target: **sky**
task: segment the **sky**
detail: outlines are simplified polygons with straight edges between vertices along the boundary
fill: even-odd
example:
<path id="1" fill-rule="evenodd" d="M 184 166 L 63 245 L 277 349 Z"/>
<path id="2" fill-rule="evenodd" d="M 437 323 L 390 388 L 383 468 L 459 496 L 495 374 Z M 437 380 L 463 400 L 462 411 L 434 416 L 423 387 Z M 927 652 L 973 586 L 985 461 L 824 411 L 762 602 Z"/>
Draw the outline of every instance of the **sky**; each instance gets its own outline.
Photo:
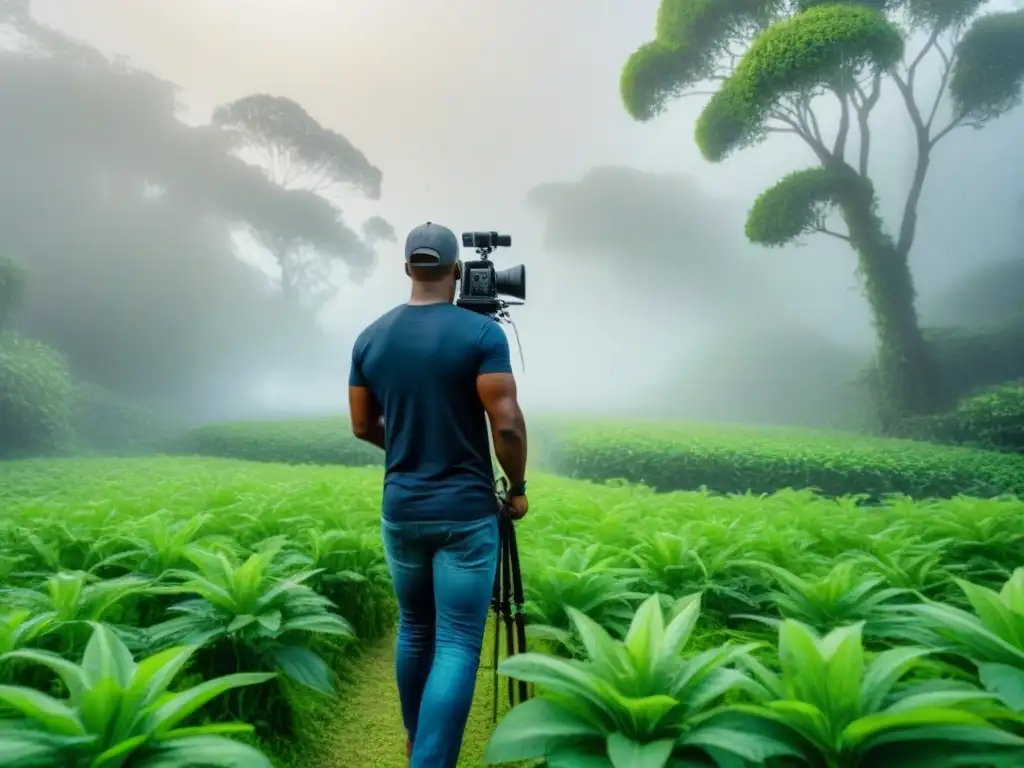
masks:
<path id="1" fill-rule="evenodd" d="M 407 229 L 429 219 L 458 230 L 499 230 L 513 235 L 513 249 L 497 255 L 498 267 L 523 262 L 528 269 L 529 305 L 516 312 L 528 367 L 521 377 L 525 400 L 542 398 L 556 408 L 603 403 L 618 390 L 636 388 L 673 366 L 663 349 L 684 347 L 688 329 L 659 323 L 658 307 L 615 304 L 615 286 L 574 274 L 568 261 L 542 248 L 542 221 L 525 204 L 526 193 L 540 182 L 577 180 L 594 166 L 615 165 L 692 175 L 709 194 L 727 195 L 743 208 L 783 174 L 813 163 L 804 148 L 780 138 L 714 166 L 702 159 L 693 140 L 693 123 L 702 106 L 701 99 L 681 100 L 657 120 L 640 125 L 627 116 L 618 93 L 619 74 L 626 57 L 652 34 L 658 0 L 294 0 L 34 0 L 38 19 L 179 85 L 185 120 L 203 123 L 216 105 L 258 91 L 298 100 L 320 122 L 344 134 L 384 171 L 383 198 L 378 204 L 348 200 L 345 208 L 357 217 L 379 212 L 394 224 L 402 240 Z M 1020 209 L 1007 195 L 1017 173 L 999 149 L 1018 134 L 1021 123 L 1008 120 L 987 129 L 984 143 L 967 134 L 953 135 L 938 159 L 923 204 L 924 231 L 914 259 L 929 259 L 919 271 L 919 291 L 928 292 L 954 281 L 980 252 L 1002 249 Z M 845 343 L 870 343 L 871 333 L 866 306 L 858 291 L 852 255 L 838 243 L 815 243 L 813 247 L 760 252 L 790 291 L 792 315 Z M 407 295 L 398 248 L 385 249 L 376 273 L 363 283 L 347 283 L 325 320 L 345 340 Z M 892 130 L 880 132 L 879 185 L 898 192 L 910 173 L 910 138 L 891 98 L 882 106 L 893 113 Z M 565 380 L 564 366 L 590 372 L 583 382 Z M 979 228 L 995 234 L 992 244 L 979 245 Z"/>

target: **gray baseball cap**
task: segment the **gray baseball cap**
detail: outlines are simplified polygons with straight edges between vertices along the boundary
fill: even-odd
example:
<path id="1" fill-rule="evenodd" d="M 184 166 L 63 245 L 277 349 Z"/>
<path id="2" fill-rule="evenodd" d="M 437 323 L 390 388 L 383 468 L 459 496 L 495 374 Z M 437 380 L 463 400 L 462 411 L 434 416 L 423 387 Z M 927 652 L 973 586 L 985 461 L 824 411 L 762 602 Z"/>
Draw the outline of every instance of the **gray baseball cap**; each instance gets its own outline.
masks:
<path id="1" fill-rule="evenodd" d="M 416 259 L 415 267 L 446 266 L 454 264 L 459 260 L 460 246 L 459 242 L 453 231 L 439 224 L 428 222 L 411 230 L 407 237 L 405 247 L 405 259 L 408 264 L 413 256 L 430 257 L 429 259 Z"/>

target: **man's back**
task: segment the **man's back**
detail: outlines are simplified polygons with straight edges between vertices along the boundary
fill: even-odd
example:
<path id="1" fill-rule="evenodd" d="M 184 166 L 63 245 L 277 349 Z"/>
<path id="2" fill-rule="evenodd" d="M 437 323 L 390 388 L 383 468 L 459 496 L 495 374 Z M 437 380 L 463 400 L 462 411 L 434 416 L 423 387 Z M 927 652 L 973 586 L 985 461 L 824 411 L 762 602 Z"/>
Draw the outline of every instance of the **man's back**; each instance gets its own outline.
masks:
<path id="1" fill-rule="evenodd" d="M 495 514 L 494 482 L 485 412 L 477 392 L 477 376 L 490 373 L 511 373 L 507 338 L 493 319 L 442 302 L 422 305 L 400 305 L 374 322 L 359 337 L 354 348 L 350 386 L 366 386 L 380 406 L 386 426 L 386 469 L 383 506 L 384 518 L 394 522 L 426 520 L 473 520 Z"/>

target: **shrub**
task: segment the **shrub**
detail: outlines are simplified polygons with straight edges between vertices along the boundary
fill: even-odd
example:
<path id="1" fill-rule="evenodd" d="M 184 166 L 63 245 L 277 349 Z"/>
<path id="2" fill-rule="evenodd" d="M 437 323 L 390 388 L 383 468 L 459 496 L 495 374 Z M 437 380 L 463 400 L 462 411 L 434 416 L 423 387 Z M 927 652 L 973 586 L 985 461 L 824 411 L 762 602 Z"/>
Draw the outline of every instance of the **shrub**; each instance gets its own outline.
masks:
<path id="1" fill-rule="evenodd" d="M 973 396 L 962 399 L 952 411 L 934 416 L 908 420 L 904 428 L 905 434 L 912 437 L 944 443 L 958 444 L 1014 453 L 1024 453 L 1024 380 L 1017 382 L 1010 382 Z"/>
<path id="2" fill-rule="evenodd" d="M 171 447 L 173 452 L 218 457 L 291 464 L 337 464 L 351 466 L 374 466 L 383 464 L 383 451 L 353 437 L 348 423 L 343 419 L 311 419 L 215 423 L 191 430 Z"/>
<path id="3" fill-rule="evenodd" d="M 0 422 L 3 426 L 0 436 L 0 457 L 15 455 L 52 453 L 66 446 L 71 435 L 70 418 L 73 402 L 73 385 L 63 357 L 55 350 L 43 344 L 9 333 L 0 333 Z"/>
<path id="4" fill-rule="evenodd" d="M 893 493 L 919 497 L 950 497 L 962 494 L 989 497 L 1005 494 L 1024 495 L 1024 459 L 991 452 L 911 441 L 779 428 L 644 424 L 635 422 L 610 423 L 564 427 L 550 454 L 551 468 L 560 474 L 599 481 L 618 479 L 645 483 L 661 491 L 707 489 L 725 493 L 771 493 L 784 488 L 814 488 L 829 496 L 858 495 L 874 501 Z"/>

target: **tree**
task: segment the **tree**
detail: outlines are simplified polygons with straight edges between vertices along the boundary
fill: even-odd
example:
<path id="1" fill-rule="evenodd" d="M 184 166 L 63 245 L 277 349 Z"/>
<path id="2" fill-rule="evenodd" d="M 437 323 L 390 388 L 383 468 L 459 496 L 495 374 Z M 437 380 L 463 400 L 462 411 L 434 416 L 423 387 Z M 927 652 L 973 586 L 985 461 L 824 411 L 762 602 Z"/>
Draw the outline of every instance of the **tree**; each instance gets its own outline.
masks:
<path id="1" fill-rule="evenodd" d="M 240 151 L 254 154 L 272 181 L 292 196 L 307 199 L 312 195 L 323 195 L 339 187 L 353 186 L 371 200 L 380 199 L 382 174 L 350 141 L 340 134 L 322 125 L 297 103 L 288 98 L 263 94 L 253 94 L 217 108 L 213 117 L 214 124 L 232 134 Z M 311 239 L 307 236 L 284 237 L 257 227 L 252 228 L 257 238 L 272 255 L 279 266 L 282 292 L 289 297 L 300 297 L 320 303 L 333 296 L 334 288 L 330 283 L 331 260 L 344 258 L 357 270 L 371 266 L 373 257 L 372 244 L 380 240 L 395 240 L 394 230 L 382 217 L 374 216 L 364 224 L 365 242 L 353 237 Z"/>
<path id="2" fill-rule="evenodd" d="M 60 350 L 75 376 L 125 396 L 163 399 L 199 420 L 251 413 L 259 381 L 288 375 L 301 382 L 338 377 L 336 352 L 311 310 L 284 300 L 264 271 L 239 259 L 231 236 L 239 227 L 253 227 L 284 240 L 355 244 L 353 250 L 368 249 L 359 232 L 347 228 L 330 202 L 315 193 L 293 194 L 270 182 L 262 170 L 235 156 L 230 134 L 214 126 L 189 126 L 179 121 L 176 87 L 151 74 L 126 66 L 31 19 L 25 2 L 0 0 L 0 22 L 20 43 L 0 50 L 0 100 L 5 106 L 0 127 L 0 161 L 5 179 L 0 188 L 0 253 L 16 254 L 28 275 L 29 287 L 17 316 L 19 332 Z"/>
<path id="3" fill-rule="evenodd" d="M 780 246 L 810 232 L 841 238 L 854 250 L 877 334 L 880 416 L 884 429 L 893 430 L 904 416 L 931 411 L 938 404 L 935 366 L 918 324 L 913 283 L 908 261 L 917 228 L 917 209 L 935 148 L 943 138 L 961 127 L 979 128 L 1019 104 L 1024 78 L 1024 11 L 983 14 L 980 0 L 897 0 L 827 5 L 789 0 L 661 0 L 654 40 L 641 46 L 626 62 L 620 82 L 625 109 L 637 120 L 649 120 L 664 110 L 670 100 L 692 93 L 711 95 L 694 129 L 697 143 L 705 159 L 717 163 L 736 150 L 761 142 L 775 132 L 796 135 L 811 149 L 819 165 L 790 174 L 757 198 L 746 220 L 747 238 L 766 246 Z M 885 87 L 892 85 L 901 99 L 916 139 L 916 165 L 895 235 L 890 235 L 877 213 L 877 196 L 869 175 L 873 112 Z M 938 86 L 926 96 L 920 85 L 919 73 L 932 62 L 939 69 Z M 819 108 L 825 98 L 837 101 L 840 112 L 834 126 L 823 125 Z M 920 41 L 912 51 L 904 45 L 907 37 Z M 696 90 L 717 82 L 717 90 Z"/>

